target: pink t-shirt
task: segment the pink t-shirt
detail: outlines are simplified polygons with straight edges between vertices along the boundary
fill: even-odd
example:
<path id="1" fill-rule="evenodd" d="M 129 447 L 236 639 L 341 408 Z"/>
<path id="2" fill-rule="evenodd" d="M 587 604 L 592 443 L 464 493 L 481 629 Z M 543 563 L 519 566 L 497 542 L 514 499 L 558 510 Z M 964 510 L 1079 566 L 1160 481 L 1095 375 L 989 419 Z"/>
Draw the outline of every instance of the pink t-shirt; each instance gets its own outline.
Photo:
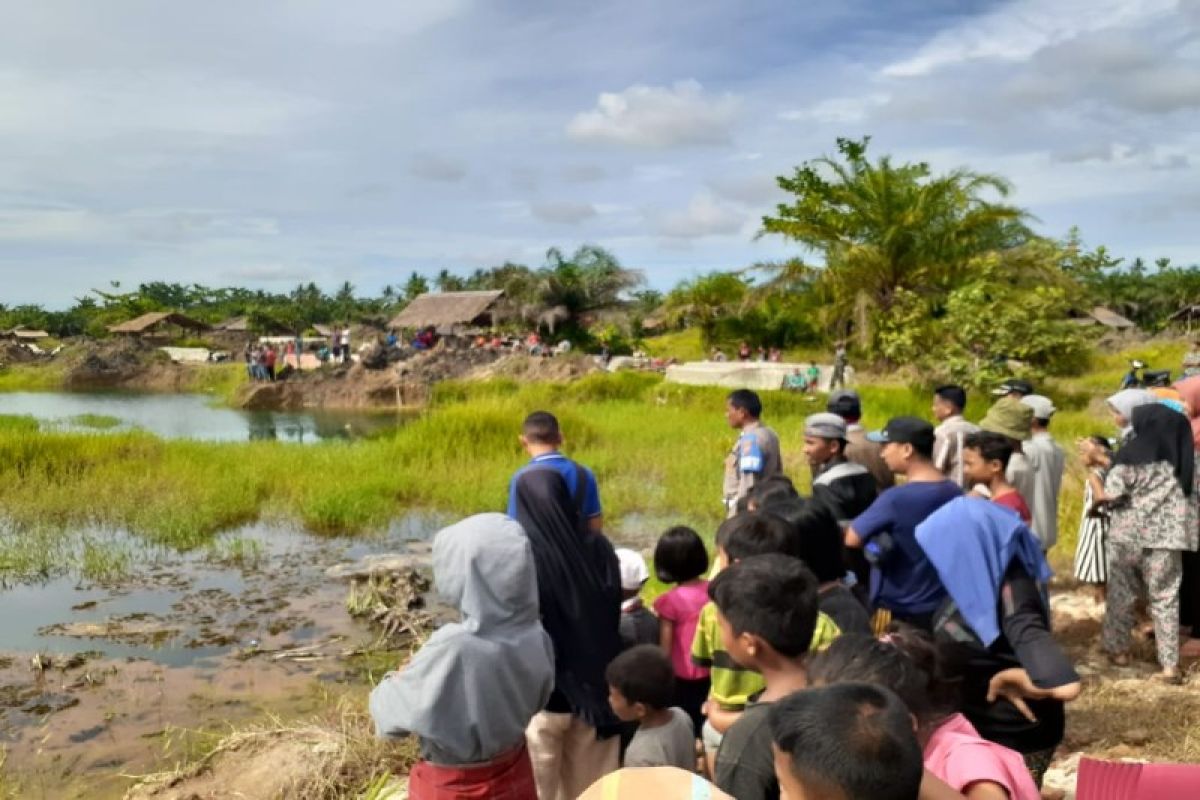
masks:
<path id="1" fill-rule="evenodd" d="M 972 784 L 981 781 L 991 781 L 1005 788 L 1013 800 L 1040 800 L 1041 795 L 1020 754 L 1006 747 L 983 739 L 962 714 L 954 714 L 936 729 L 924 748 L 924 765 L 932 773 L 958 791 L 963 792 Z"/>
<path id="2" fill-rule="evenodd" d="M 678 586 L 656 599 L 653 608 L 660 618 L 674 623 L 674 633 L 670 654 L 676 677 L 687 680 L 700 680 L 709 676 L 709 670 L 692 664 L 691 655 L 693 642 L 701 609 L 708 603 L 707 580 L 696 584 Z"/>

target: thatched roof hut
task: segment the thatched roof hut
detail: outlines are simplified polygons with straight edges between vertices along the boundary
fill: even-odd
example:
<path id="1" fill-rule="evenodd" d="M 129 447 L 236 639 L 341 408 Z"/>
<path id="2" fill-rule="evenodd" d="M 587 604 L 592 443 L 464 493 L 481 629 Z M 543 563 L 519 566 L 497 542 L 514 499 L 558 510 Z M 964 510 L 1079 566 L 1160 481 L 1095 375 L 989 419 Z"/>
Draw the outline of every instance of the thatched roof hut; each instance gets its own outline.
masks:
<path id="1" fill-rule="evenodd" d="M 196 332 L 208 330 L 209 326 L 204 323 L 186 316 L 177 312 L 151 312 L 108 328 L 109 332 L 117 334 L 140 336 L 151 336 L 166 335 L 170 333 L 172 328 L 183 331 Z"/>
<path id="2" fill-rule="evenodd" d="M 1114 330 L 1131 330 L 1137 327 L 1135 323 L 1111 310 L 1101 306 L 1096 306 L 1090 310 L 1083 312 L 1075 318 L 1075 322 L 1082 325 L 1101 325 Z"/>
<path id="3" fill-rule="evenodd" d="M 421 294 L 388 323 L 391 328 L 417 329 L 432 326 L 439 330 L 451 329 L 461 326 L 489 326 L 493 323 L 497 304 L 504 294 L 502 290 L 486 291 L 469 291 Z"/>
<path id="4" fill-rule="evenodd" d="M 23 326 L 18 326 L 8 331 L 0 331 L 0 339 L 11 339 L 19 341 L 35 341 L 48 338 L 50 334 L 44 330 L 30 329 Z"/>

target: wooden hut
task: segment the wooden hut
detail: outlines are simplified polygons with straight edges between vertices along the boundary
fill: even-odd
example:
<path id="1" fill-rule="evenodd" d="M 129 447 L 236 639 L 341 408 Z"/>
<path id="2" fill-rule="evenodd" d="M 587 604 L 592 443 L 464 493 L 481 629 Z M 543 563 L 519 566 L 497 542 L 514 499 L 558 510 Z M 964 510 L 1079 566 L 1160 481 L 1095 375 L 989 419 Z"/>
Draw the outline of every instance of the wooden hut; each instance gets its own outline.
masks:
<path id="1" fill-rule="evenodd" d="M 151 312 L 108 328 L 109 333 L 121 335 L 156 339 L 179 338 L 187 334 L 196 335 L 209 329 L 209 325 L 176 312 Z"/>
<path id="2" fill-rule="evenodd" d="M 5 339 L 19 342 L 36 343 L 37 341 L 49 338 L 49 333 L 43 330 L 34 329 L 30 329 L 23 326 L 19 326 L 7 331 L 0 331 L 0 339 Z"/>
<path id="3" fill-rule="evenodd" d="M 1102 306 L 1096 306 L 1089 310 L 1080 313 L 1073 318 L 1076 323 L 1084 326 L 1099 325 L 1117 331 L 1133 330 L 1137 327 L 1135 323 L 1111 310 Z"/>
<path id="4" fill-rule="evenodd" d="M 432 326 L 441 334 L 459 334 L 470 328 L 490 327 L 494 324 L 498 305 L 504 294 L 502 290 L 486 291 L 469 291 L 421 294 L 390 321 L 389 327 L 393 329 L 424 329 Z"/>

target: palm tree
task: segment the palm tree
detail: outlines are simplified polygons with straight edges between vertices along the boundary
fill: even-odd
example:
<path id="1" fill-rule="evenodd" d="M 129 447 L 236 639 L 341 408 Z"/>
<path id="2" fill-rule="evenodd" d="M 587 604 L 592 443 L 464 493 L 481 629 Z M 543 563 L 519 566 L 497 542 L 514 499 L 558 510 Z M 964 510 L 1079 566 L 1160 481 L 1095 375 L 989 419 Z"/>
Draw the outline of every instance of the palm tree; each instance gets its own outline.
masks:
<path id="1" fill-rule="evenodd" d="M 547 253 L 546 263 L 537 273 L 537 294 L 543 313 L 553 310 L 556 322 L 548 327 L 556 327 L 558 322 L 574 321 L 587 312 L 616 307 L 622 303 L 624 293 L 645 281 L 641 272 L 623 268 L 612 254 L 598 246 L 584 245 L 576 250 L 568 260 L 558 248 L 551 248 Z"/>
<path id="2" fill-rule="evenodd" d="M 718 325 L 722 320 L 735 315 L 743 309 L 749 292 L 748 282 L 742 275 L 726 272 L 714 272 L 684 282 L 669 293 L 665 302 L 665 309 L 671 322 L 695 325 L 700 329 L 702 339 L 706 348 L 713 344 Z"/>
<path id="3" fill-rule="evenodd" d="M 894 164 L 886 155 L 873 163 L 866 159 L 869 137 L 860 141 L 837 139 L 841 161 L 826 156 L 798 167 L 792 177 L 778 177 L 779 186 L 796 197 L 795 203 L 778 205 L 776 217 L 764 217 L 760 235 L 777 234 L 799 243 L 825 262 L 819 280 L 829 292 L 834 311 L 841 320 L 851 320 L 855 309 L 868 310 L 868 316 L 886 313 L 901 290 L 928 296 L 944 292 L 968 278 L 972 259 L 984 253 L 1016 247 L 1035 238 L 1025 224 L 1031 217 L 1020 208 L 983 199 L 989 193 L 1005 198 L 1011 187 L 1001 177 L 960 169 L 934 177 L 927 163 Z"/>

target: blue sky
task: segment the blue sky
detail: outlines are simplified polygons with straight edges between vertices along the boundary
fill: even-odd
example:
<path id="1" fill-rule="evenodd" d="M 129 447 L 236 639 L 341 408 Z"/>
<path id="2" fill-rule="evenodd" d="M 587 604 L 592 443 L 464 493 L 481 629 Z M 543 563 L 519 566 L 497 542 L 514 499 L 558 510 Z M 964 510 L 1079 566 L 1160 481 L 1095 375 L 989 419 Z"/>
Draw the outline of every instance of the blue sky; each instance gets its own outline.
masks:
<path id="1" fill-rule="evenodd" d="M 760 217 L 782 199 L 772 178 L 833 148 L 835 136 L 871 134 L 876 152 L 999 173 L 1016 183 L 1015 201 L 1031 209 L 1046 234 L 1061 235 L 1077 224 L 1088 243 L 1104 243 L 1118 255 L 1200 262 L 1200 183 L 1196 182 L 1200 118 L 1200 0 L 856 0 L 824 4 L 782 0 L 680 0 L 534 3 L 527 0 L 222 0 L 187 4 L 145 0 L 48 0 L 9 5 L 0 41 L 0 303 L 39 302 L 58 308 L 93 287 L 163 280 L 286 290 L 309 279 L 330 288 L 346 280 L 371 293 L 416 271 L 466 271 L 511 260 L 538 265 L 548 247 L 600 243 L 661 289 L 690 274 L 794 255 L 787 242 L 754 238 Z"/>

